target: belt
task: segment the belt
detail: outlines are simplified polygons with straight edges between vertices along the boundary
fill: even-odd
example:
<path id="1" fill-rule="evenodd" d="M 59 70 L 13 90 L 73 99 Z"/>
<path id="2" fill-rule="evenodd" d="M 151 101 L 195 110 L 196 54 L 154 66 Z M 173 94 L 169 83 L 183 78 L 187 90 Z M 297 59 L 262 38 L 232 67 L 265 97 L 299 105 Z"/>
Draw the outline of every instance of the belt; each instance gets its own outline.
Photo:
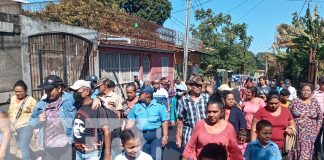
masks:
<path id="1" fill-rule="evenodd" d="M 156 130 L 160 128 L 155 128 L 157 129 L 149 130 L 141 131 L 144 133 L 150 133 L 158 131 Z"/>

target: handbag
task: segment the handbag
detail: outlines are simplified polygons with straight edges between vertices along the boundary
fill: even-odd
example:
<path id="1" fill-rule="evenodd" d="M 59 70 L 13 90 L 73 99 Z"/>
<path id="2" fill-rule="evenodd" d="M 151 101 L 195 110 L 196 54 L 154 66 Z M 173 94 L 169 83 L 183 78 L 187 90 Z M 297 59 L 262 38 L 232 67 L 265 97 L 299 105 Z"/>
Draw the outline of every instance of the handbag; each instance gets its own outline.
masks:
<path id="1" fill-rule="evenodd" d="M 283 148 L 283 152 L 285 153 L 288 153 L 295 148 L 295 147 L 297 143 L 297 133 L 296 128 L 289 126 L 288 125 L 287 129 L 291 129 L 293 132 L 293 134 L 291 135 L 286 134 L 285 136 L 283 146 L 284 144 Z"/>

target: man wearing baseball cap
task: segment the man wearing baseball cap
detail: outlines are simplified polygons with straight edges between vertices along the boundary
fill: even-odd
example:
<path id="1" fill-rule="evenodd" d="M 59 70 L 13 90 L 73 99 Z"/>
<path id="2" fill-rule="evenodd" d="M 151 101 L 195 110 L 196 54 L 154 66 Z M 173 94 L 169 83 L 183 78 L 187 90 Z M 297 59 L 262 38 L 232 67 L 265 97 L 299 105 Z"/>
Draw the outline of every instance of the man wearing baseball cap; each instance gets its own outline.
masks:
<path id="1" fill-rule="evenodd" d="M 168 140 L 168 122 L 169 118 L 168 113 L 166 107 L 162 104 L 158 103 L 154 98 L 153 100 L 153 94 L 154 90 L 151 86 L 145 85 L 140 89 L 139 101 L 135 104 L 133 108 L 128 115 L 128 120 L 126 128 L 132 128 L 136 123 L 136 128 L 141 131 L 146 142 L 143 147 L 143 151 L 152 156 L 154 160 L 162 160 L 163 151 L 162 148 L 167 144 Z"/>
<path id="2" fill-rule="evenodd" d="M 102 156 L 102 151 L 104 148 L 104 153 L 105 159 L 110 159 L 111 155 L 110 153 L 111 145 L 111 135 L 109 130 L 109 126 L 107 118 L 109 118 L 106 113 L 105 108 L 101 107 L 96 110 L 91 109 L 93 102 L 90 96 L 92 91 L 89 81 L 81 80 L 77 80 L 70 88 L 76 91 L 74 98 L 80 100 L 81 105 L 78 110 L 75 117 L 73 126 L 74 140 L 76 151 L 76 159 L 83 159 L 83 157 L 87 157 L 87 159 L 98 159 Z M 105 146 L 103 149 L 103 144 Z"/>
<path id="3" fill-rule="evenodd" d="M 32 113 L 29 124 L 32 127 L 40 129 L 39 134 L 39 147 L 45 151 L 45 153 L 43 158 L 47 160 L 64 160 L 71 159 L 72 155 L 72 149 L 73 135 L 72 128 L 78 104 L 75 101 L 72 93 L 63 92 L 64 88 L 64 84 L 61 78 L 55 75 L 51 75 L 46 78 L 44 82 L 41 86 L 45 91 L 47 97 L 38 102 L 35 107 Z"/>

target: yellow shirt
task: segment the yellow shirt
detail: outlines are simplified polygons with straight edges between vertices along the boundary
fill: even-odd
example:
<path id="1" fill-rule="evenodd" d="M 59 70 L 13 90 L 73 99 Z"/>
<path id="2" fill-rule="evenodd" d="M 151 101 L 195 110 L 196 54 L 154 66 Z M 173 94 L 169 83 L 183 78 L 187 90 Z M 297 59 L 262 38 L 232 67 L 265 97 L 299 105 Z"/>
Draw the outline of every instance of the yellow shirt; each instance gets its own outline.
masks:
<path id="1" fill-rule="evenodd" d="M 116 93 L 111 91 L 106 97 L 105 95 L 100 98 L 104 101 L 104 103 L 105 107 L 110 109 L 114 111 L 116 114 L 117 112 L 118 111 L 123 109 L 122 106 L 121 99 Z"/>
<path id="2" fill-rule="evenodd" d="M 16 102 L 16 95 L 15 95 L 11 97 L 11 100 L 8 112 L 11 123 L 13 123 L 15 128 L 20 128 L 28 125 L 29 120 L 32 112 L 37 102 L 33 97 L 29 96 L 22 110 L 21 116 L 16 121 L 16 116 L 23 101 L 22 101 L 19 103 Z"/>
<path id="3" fill-rule="evenodd" d="M 287 104 L 280 103 L 281 108 L 282 107 L 289 108 L 290 102 L 289 101 L 285 103 Z"/>

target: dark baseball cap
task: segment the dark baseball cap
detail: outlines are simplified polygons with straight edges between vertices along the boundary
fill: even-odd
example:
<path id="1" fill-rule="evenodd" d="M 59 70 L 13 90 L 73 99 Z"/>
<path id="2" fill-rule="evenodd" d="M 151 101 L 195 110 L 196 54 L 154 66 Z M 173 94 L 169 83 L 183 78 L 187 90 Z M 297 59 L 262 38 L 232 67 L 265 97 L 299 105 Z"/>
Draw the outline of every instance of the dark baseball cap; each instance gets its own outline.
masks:
<path id="1" fill-rule="evenodd" d="M 58 86 L 63 86 L 64 84 L 63 80 L 59 77 L 55 75 L 48 75 L 50 76 L 46 77 L 44 82 L 40 87 L 44 89 L 51 89 Z"/>
<path id="2" fill-rule="evenodd" d="M 142 94 L 142 93 L 153 94 L 154 92 L 154 90 L 151 86 L 145 85 L 141 88 L 140 87 L 139 93 Z"/>

